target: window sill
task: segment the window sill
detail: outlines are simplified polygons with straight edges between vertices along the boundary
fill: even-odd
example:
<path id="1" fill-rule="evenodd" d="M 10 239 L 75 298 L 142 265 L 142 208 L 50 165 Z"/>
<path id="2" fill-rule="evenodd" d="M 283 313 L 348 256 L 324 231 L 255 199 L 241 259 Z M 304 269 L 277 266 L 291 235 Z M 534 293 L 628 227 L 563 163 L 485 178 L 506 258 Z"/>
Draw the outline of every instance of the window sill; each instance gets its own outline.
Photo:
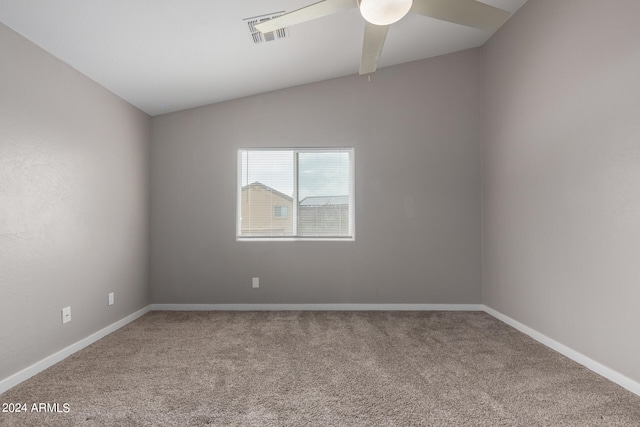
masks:
<path id="1" fill-rule="evenodd" d="M 320 241 L 351 242 L 355 241 L 355 236 L 343 237 L 277 237 L 241 237 L 237 236 L 236 239 L 237 242 L 285 242 L 308 241 L 313 241 L 317 242 Z"/>

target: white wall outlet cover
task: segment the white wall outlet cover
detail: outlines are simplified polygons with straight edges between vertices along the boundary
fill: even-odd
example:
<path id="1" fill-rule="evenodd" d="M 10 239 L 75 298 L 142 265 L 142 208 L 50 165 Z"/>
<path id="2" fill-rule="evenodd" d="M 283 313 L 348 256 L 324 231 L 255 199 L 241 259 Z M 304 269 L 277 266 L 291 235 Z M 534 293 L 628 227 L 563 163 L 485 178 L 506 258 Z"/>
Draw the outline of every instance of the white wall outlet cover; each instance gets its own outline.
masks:
<path id="1" fill-rule="evenodd" d="M 255 288 L 259 288 L 259 279 L 258 277 L 254 277 L 253 279 L 252 277 L 252 287 Z"/>
<path id="2" fill-rule="evenodd" d="M 108 305 L 113 305 L 114 303 L 114 292 L 112 292 L 108 294 Z"/>
<path id="3" fill-rule="evenodd" d="M 67 323 L 71 321 L 71 310 L 70 306 L 62 309 L 62 322 L 63 324 Z"/>

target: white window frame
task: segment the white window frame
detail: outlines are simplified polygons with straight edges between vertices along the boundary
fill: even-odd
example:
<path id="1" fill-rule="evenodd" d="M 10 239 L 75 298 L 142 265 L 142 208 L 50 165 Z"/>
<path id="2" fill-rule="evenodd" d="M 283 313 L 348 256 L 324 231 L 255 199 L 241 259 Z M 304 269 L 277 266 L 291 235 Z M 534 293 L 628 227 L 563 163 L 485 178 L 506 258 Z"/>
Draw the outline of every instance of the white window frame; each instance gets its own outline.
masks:
<path id="1" fill-rule="evenodd" d="M 280 147 L 278 148 L 237 148 L 236 194 L 236 241 L 240 242 L 259 241 L 267 241 L 271 242 L 280 241 L 355 241 L 355 151 L 353 147 L 332 147 L 310 148 Z M 292 216 L 294 236 L 241 236 L 241 204 L 242 182 L 242 151 L 294 151 L 293 202 L 291 212 L 288 213 Z M 298 154 L 307 152 L 325 152 L 329 153 L 342 152 L 349 152 L 349 227 L 350 235 L 342 237 L 338 236 L 297 236 L 298 220 Z"/>

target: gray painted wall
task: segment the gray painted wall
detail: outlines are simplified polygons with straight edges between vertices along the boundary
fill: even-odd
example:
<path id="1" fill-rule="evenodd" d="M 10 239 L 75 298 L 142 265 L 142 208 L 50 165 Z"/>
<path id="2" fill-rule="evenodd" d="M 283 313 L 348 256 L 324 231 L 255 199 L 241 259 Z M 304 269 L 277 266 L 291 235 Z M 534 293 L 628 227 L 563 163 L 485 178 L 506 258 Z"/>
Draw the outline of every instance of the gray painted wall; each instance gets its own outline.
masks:
<path id="1" fill-rule="evenodd" d="M 150 135 L 150 118 L 7 28 L 0 25 L 0 380 L 83 338 L 147 305 L 149 301 L 147 273 L 148 201 L 148 143 Z M 72 306 L 72 322 L 61 325 L 61 308 Z M 107 293 L 115 292 L 116 304 L 108 308 Z"/>
<path id="2" fill-rule="evenodd" d="M 640 27 L 640 2 L 633 0 L 610 2 L 595 0 L 529 1 L 483 49 L 483 112 L 484 301 L 487 305 L 619 372 L 636 381 L 640 381 L 640 189 Z"/>
<path id="3" fill-rule="evenodd" d="M 480 51 L 473 50 L 379 70 L 371 78 L 351 76 L 171 114 L 154 118 L 151 154 L 151 278 L 153 303 L 481 303 L 480 140 Z M 235 242 L 237 148 L 244 147 L 288 147 L 355 146 L 356 174 L 356 242 Z M 260 290 L 251 288 L 251 277 L 260 276 Z"/>

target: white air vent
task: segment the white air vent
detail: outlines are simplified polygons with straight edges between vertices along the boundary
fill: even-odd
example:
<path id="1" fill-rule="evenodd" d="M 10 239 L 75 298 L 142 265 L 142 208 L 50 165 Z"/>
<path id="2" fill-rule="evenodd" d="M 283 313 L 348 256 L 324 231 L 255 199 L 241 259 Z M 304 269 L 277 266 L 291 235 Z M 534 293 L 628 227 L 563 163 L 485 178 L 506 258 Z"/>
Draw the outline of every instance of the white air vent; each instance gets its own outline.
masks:
<path id="1" fill-rule="evenodd" d="M 257 44 L 259 43 L 272 41 L 284 38 L 288 36 L 288 32 L 287 28 L 283 28 L 263 34 L 255 28 L 255 25 L 268 20 L 275 18 L 284 14 L 284 10 L 270 14 L 253 17 L 244 19 L 248 26 L 253 42 Z"/>

